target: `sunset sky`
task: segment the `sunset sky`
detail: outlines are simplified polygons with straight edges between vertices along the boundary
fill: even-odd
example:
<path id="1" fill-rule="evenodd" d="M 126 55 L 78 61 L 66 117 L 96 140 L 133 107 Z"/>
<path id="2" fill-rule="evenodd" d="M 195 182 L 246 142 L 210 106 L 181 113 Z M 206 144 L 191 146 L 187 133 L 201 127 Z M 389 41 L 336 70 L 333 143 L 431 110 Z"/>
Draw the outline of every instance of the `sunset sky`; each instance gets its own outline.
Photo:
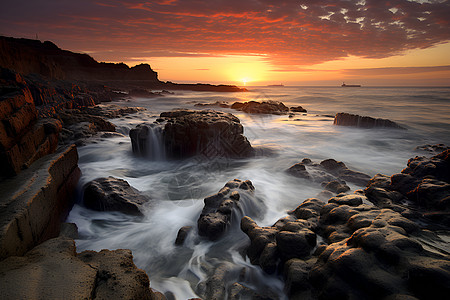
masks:
<path id="1" fill-rule="evenodd" d="M 113 1 L 99 0 L 4 0 L 0 5 L 0 35 L 51 40 L 63 49 L 91 54 L 97 61 L 124 62 L 132 66 L 143 62 L 148 63 L 157 71 L 161 80 L 179 82 L 200 82 L 257 85 L 273 84 L 298 85 L 337 85 L 344 82 L 367 85 L 419 85 L 450 86 L 450 1 L 418 0 L 362 0 L 358 1 L 338 0 L 331 1 L 285 0 L 210 0 L 206 1 L 182 0 L 141 1 L 135 0 Z"/>

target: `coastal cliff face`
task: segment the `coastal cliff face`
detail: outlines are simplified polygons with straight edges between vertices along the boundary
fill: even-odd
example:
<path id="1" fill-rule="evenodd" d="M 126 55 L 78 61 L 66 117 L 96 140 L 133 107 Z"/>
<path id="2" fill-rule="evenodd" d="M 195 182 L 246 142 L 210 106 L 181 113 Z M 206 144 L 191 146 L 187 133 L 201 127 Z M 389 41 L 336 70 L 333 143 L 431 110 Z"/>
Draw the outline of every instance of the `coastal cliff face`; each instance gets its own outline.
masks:
<path id="1" fill-rule="evenodd" d="M 41 42 L 37 40 L 21 39 L 0 36 L 0 66 L 25 75 L 34 74 L 39 74 L 49 78 L 63 80 L 98 81 L 107 81 L 124 80 L 128 81 L 141 80 L 158 83 L 157 73 L 147 64 L 142 64 L 131 68 L 122 63 L 117 64 L 111 63 L 99 63 L 87 54 L 74 53 L 69 51 L 60 49 L 56 45 L 49 41 Z"/>

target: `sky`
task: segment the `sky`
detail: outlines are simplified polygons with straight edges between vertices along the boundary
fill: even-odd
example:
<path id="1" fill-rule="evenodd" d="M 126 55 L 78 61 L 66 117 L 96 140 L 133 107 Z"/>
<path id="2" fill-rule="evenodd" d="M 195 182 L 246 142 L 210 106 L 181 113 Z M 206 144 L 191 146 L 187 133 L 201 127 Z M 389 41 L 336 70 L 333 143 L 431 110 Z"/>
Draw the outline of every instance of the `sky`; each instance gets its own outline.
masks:
<path id="1" fill-rule="evenodd" d="M 450 1 L 436 0 L 271 0 L 160 0 L 150 1 L 128 0 L 121 1 L 111 0 L 2 0 L 0 4 L 0 35 L 51 40 L 61 48 L 77 52 L 88 53 L 98 61 L 113 62 L 123 62 L 131 66 L 141 63 L 149 63 L 163 81 L 218 83 L 244 85 L 282 84 L 287 85 L 339 85 L 343 82 L 363 85 L 450 86 Z"/>

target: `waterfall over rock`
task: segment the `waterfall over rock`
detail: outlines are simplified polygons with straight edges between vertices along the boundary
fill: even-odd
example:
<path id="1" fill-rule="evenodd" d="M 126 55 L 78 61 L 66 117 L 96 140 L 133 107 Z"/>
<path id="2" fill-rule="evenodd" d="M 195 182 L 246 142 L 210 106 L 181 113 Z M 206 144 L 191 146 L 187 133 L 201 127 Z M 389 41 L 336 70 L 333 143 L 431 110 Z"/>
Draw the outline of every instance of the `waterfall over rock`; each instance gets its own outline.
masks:
<path id="1" fill-rule="evenodd" d="M 165 151 L 165 147 L 163 129 L 162 125 L 152 124 L 142 124 L 131 130 L 129 134 L 132 142 L 133 153 L 137 154 L 141 156 L 160 161 L 166 159 Z"/>

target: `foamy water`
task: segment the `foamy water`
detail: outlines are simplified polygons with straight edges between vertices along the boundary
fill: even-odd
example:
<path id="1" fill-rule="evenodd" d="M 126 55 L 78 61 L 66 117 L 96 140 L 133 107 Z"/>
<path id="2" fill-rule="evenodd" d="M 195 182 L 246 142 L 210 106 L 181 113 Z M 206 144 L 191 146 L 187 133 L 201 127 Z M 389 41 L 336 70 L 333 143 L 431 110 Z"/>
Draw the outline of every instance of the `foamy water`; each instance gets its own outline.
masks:
<path id="1" fill-rule="evenodd" d="M 301 105 L 308 110 L 307 114 L 297 113 L 295 117 L 268 115 L 249 115 L 229 109 L 212 108 L 232 113 L 240 119 L 247 137 L 253 146 L 270 149 L 273 154 L 249 159 L 233 160 L 220 159 L 202 160 L 195 158 L 179 161 L 166 161 L 159 153 L 154 160 L 133 156 L 130 138 L 97 139 L 95 143 L 79 148 L 80 161 L 79 165 L 83 173 L 79 186 L 99 177 L 113 176 L 127 180 L 131 185 L 152 199 L 146 210 L 144 219 L 111 212 L 94 212 L 76 204 L 69 217 L 69 221 L 78 224 L 81 239 L 77 240 L 77 251 L 126 248 L 132 249 L 136 266 L 147 271 L 152 287 L 162 292 L 170 291 L 178 299 L 186 299 L 198 296 L 196 291 L 219 264 L 229 264 L 230 271 L 226 286 L 238 282 L 263 293 L 268 289 L 284 299 L 282 276 L 267 275 L 240 254 L 249 241 L 239 228 L 239 219 L 244 215 L 250 215 L 262 226 L 268 226 L 310 197 L 314 197 L 322 190 L 320 186 L 291 176 L 284 171 L 306 157 L 318 162 L 329 157 L 342 161 L 350 168 L 372 176 L 378 173 L 390 175 L 401 171 L 410 157 L 427 154 L 413 149 L 418 145 L 441 143 L 450 144 L 450 88 L 306 88 L 286 87 L 281 88 L 253 88 L 249 93 L 216 93 L 178 92 L 174 95 L 149 99 L 139 98 L 118 105 L 147 107 L 147 111 L 111 121 L 117 125 L 117 130 L 127 136 L 130 129 L 141 123 L 152 123 L 161 112 L 177 108 L 199 109 L 193 103 L 249 101 L 278 100 L 289 106 Z M 223 239 L 213 242 L 198 238 L 194 229 L 182 247 L 173 245 L 179 228 L 189 225 L 195 227 L 206 196 L 216 193 L 230 180 L 235 178 L 252 181 L 256 189 L 254 195 L 243 201 L 241 212 L 233 216 L 233 224 Z M 408 128 L 408 131 L 389 129 L 362 129 L 333 126 L 333 117 L 338 111 L 391 119 Z M 246 271 L 244 277 L 239 276 L 243 267 Z M 363 187 L 351 185 L 352 191 Z"/>

